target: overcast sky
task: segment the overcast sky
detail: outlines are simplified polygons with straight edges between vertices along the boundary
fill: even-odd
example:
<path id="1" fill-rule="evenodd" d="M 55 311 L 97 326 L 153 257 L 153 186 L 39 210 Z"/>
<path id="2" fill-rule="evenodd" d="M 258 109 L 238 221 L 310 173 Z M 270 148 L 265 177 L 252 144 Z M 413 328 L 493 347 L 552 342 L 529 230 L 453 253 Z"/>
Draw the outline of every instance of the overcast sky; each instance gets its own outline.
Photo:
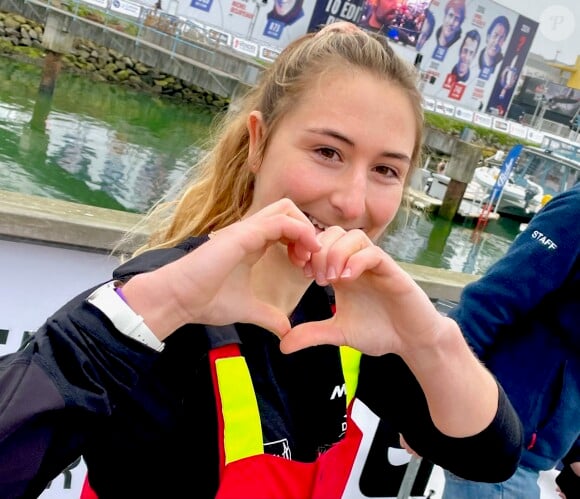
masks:
<path id="1" fill-rule="evenodd" d="M 571 65 L 575 64 L 576 56 L 580 54 L 580 2 L 576 0 L 558 0 L 551 2 L 544 0 L 495 0 L 495 2 L 516 11 L 525 16 L 540 23 L 531 48 L 531 52 L 541 55 L 547 59 L 554 60 L 557 56 L 559 62 Z"/>

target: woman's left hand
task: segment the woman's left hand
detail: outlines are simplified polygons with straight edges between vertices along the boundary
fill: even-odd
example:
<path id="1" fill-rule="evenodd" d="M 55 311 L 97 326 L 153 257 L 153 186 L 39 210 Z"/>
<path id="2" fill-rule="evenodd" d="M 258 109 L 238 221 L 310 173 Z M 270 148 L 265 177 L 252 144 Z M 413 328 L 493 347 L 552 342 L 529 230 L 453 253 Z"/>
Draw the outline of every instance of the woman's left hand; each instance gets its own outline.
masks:
<path id="1" fill-rule="evenodd" d="M 403 354 L 408 350 L 431 346 L 448 322 L 437 310 L 423 291 L 405 271 L 363 232 L 359 230 L 346 231 L 339 227 L 331 227 L 318 236 L 323 248 L 313 255 L 310 262 L 305 268 L 305 273 L 315 278 L 319 285 L 331 284 L 335 291 L 337 313 L 328 320 L 302 324 L 292 329 L 283 337 L 281 347 L 284 352 L 288 353 L 310 346 L 321 344 L 348 345 L 370 355 L 381 355 L 389 352 Z"/>

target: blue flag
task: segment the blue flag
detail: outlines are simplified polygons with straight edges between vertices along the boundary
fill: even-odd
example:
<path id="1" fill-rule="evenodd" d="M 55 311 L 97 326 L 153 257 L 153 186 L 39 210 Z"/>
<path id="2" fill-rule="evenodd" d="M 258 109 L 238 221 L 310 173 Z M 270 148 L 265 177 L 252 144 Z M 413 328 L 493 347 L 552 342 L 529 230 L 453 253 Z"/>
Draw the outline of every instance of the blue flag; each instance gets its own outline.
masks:
<path id="1" fill-rule="evenodd" d="M 490 203 L 492 204 L 498 200 L 504 187 L 508 181 L 514 166 L 522 150 L 523 146 L 522 144 L 518 144 L 513 146 L 507 155 L 502 165 L 498 176 L 490 194 Z"/>

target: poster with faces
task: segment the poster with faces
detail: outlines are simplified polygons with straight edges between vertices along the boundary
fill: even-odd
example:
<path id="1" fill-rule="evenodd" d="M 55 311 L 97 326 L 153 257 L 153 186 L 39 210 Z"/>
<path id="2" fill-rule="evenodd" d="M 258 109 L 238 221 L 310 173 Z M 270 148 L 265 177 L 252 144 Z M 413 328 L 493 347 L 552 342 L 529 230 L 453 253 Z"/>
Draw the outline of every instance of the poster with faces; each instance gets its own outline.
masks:
<path id="1" fill-rule="evenodd" d="M 269 47 L 278 52 L 295 39 L 326 24 L 342 20 L 357 23 L 362 14 L 365 0 L 222 0 L 192 0 L 188 1 L 179 1 L 177 15 L 201 23 L 213 38 L 219 39 L 222 45 L 234 46 L 235 41 L 254 44 L 258 53 L 258 48 Z"/>
<path id="2" fill-rule="evenodd" d="M 269 0 L 265 2 L 261 0 L 228 0 L 224 1 L 210 0 L 192 0 L 188 2 L 179 2 L 177 14 L 186 18 L 195 20 L 205 25 L 207 29 L 221 31 L 235 37 L 253 42 L 260 45 L 269 45 L 273 47 L 282 48 L 296 38 L 307 32 L 314 7 L 317 2 L 301 0 Z"/>
<path id="3" fill-rule="evenodd" d="M 423 27 L 423 39 L 416 49 L 423 55 L 421 70 L 428 75 L 423 91 L 425 95 L 441 100 L 446 100 L 469 110 L 491 112 L 503 117 L 524 63 L 535 35 L 538 23 L 527 18 L 512 10 L 489 1 L 481 0 L 432 0 L 426 18 L 432 25 Z M 501 88 L 496 88 L 496 82 L 503 82 Z M 494 103 L 489 102 L 493 94 Z"/>

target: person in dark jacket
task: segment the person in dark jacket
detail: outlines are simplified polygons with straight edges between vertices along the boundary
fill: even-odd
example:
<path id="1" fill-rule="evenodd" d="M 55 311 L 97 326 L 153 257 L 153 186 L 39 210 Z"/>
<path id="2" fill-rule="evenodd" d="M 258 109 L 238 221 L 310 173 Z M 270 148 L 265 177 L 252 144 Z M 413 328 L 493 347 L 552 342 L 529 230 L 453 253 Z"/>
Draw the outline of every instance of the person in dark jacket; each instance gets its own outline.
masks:
<path id="1" fill-rule="evenodd" d="M 52 478 L 81 455 L 87 463 L 89 488 L 101 499 L 137 497 L 258 498 L 331 498 L 361 496 L 392 497 L 393 478 L 399 469 L 389 449 L 401 450 L 402 439 L 428 459 L 472 480 L 505 480 L 515 471 L 522 451 L 521 423 L 499 383 L 473 354 L 455 322 L 439 313 L 419 286 L 376 244 L 399 208 L 406 185 L 420 159 L 423 117 L 414 69 L 396 56 L 384 37 L 366 33 L 348 24 L 336 23 L 293 41 L 264 73 L 261 80 L 225 115 L 221 132 L 179 197 L 158 205 L 151 214 L 150 240 L 115 271 L 111 279 L 77 296 L 49 318 L 20 351 L 0 359 L 0 498 L 36 498 Z"/>
<path id="2" fill-rule="evenodd" d="M 457 62 L 452 68 L 451 73 L 454 77 L 454 81 L 464 83 L 469 80 L 471 73 L 471 66 L 478 50 L 481 39 L 478 30 L 472 29 L 466 33 L 459 50 L 459 58 Z"/>
<path id="3" fill-rule="evenodd" d="M 479 73 L 478 77 L 485 80 L 488 80 L 497 66 L 503 59 L 502 46 L 508 38 L 511 27 L 508 19 L 504 16 L 498 16 L 491 23 L 487 31 L 486 44 L 481 51 L 479 57 Z"/>
<path id="4" fill-rule="evenodd" d="M 462 25 L 465 19 L 466 13 L 466 7 L 465 0 L 448 0 L 445 6 L 443 19 L 440 27 L 436 30 L 434 35 L 435 47 L 432 53 L 432 58 L 442 62 L 445 58 L 449 48 L 457 42 L 461 38 L 462 30 Z"/>
<path id="5" fill-rule="evenodd" d="M 504 387 L 524 426 L 525 448 L 519 468 L 512 478 L 500 484 L 486 484 L 463 480 L 446 471 L 444 498 L 469 498 L 540 499 L 539 471 L 554 469 L 565 457 L 566 475 L 575 476 L 570 466 L 580 461 L 580 226 L 580 183 L 554 197 L 534 216 L 525 230 L 517 236 L 506 254 L 479 279 L 464 289 L 457 307 L 448 313 L 456 320 L 474 351 Z M 567 498 L 580 497 L 580 484 L 578 479 L 565 482 L 576 484 L 576 492 Z"/>

